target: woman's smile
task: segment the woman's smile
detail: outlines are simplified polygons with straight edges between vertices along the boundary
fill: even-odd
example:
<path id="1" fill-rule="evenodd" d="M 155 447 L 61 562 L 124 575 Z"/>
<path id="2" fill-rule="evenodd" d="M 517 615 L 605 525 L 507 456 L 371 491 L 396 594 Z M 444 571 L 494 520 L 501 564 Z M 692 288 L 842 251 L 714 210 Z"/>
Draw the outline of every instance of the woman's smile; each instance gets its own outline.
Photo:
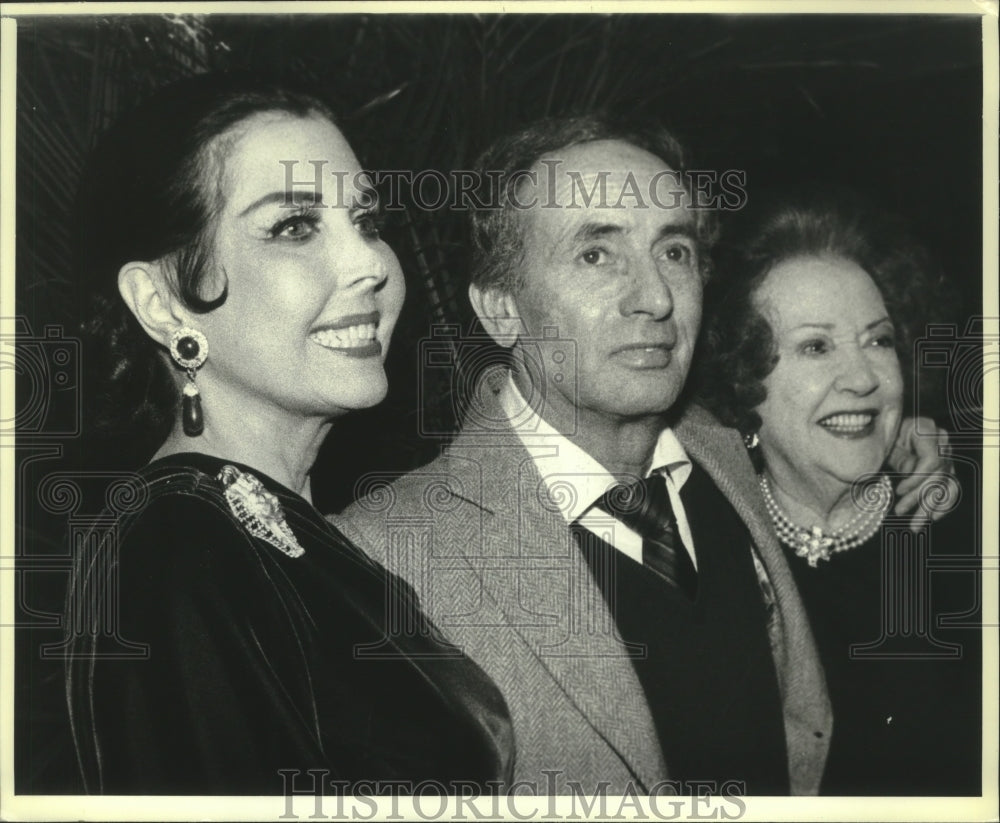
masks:
<path id="1" fill-rule="evenodd" d="M 858 412 L 837 412 L 823 417 L 817 424 L 832 435 L 842 438 L 853 439 L 867 437 L 874 433 L 874 424 L 879 413 L 877 409 L 869 409 Z"/>
<path id="2" fill-rule="evenodd" d="M 383 344 L 376 338 L 380 317 L 378 311 L 364 314 L 351 315 L 323 325 L 310 333 L 309 338 L 315 343 L 329 350 L 341 353 L 350 357 L 370 357 L 381 356 Z"/>

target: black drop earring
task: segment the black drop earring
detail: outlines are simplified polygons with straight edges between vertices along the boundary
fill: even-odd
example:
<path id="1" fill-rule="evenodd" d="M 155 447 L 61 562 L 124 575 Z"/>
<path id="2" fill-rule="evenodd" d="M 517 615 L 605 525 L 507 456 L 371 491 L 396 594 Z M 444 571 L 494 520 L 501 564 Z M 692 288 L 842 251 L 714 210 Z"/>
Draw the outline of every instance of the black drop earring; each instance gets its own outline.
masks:
<path id="1" fill-rule="evenodd" d="M 176 363 L 186 370 L 188 381 L 183 388 L 182 417 L 183 429 L 186 435 L 192 437 L 200 435 L 204 428 L 204 419 L 201 404 L 200 393 L 195 381 L 196 373 L 206 360 L 208 355 L 208 344 L 204 335 L 197 330 L 187 327 L 181 327 L 173 334 L 170 344 L 171 356 Z"/>

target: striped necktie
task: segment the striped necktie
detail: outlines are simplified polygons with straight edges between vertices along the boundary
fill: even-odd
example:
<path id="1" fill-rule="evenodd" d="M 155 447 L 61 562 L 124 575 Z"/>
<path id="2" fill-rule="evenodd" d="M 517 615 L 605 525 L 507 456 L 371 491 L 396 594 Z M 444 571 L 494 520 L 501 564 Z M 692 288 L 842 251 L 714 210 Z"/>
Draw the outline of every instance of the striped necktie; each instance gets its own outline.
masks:
<path id="1" fill-rule="evenodd" d="M 643 564 L 676 588 L 690 600 L 694 600 L 697 594 L 697 573 L 692 561 L 679 536 L 664 476 L 655 473 L 641 481 L 628 484 L 620 483 L 611 488 L 596 505 L 613 516 L 641 536 L 643 540 L 642 552 Z"/>

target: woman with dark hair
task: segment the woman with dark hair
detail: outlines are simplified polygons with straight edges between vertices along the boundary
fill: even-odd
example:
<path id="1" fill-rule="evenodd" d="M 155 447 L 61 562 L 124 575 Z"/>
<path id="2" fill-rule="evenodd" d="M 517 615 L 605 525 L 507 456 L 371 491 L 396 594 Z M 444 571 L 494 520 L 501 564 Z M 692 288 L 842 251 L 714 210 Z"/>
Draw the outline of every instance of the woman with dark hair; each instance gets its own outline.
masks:
<path id="1" fill-rule="evenodd" d="M 204 75 L 166 87 L 120 121 L 98 149 L 83 187 L 81 264 L 97 295 L 97 312 L 87 325 L 113 408 L 155 442 L 155 453 L 129 486 L 109 492 L 108 524 L 81 549 L 69 594 L 66 692 L 77 754 L 88 793 L 280 794 L 307 781 L 432 781 L 446 792 L 453 781 L 503 781 L 512 765 L 510 720 L 501 695 L 480 669 L 445 640 L 420 610 L 412 591 L 350 543 L 311 504 L 310 470 L 322 442 L 339 416 L 379 403 L 387 391 L 383 360 L 405 291 L 399 263 L 379 236 L 376 197 L 326 104 L 311 96 L 232 75 Z"/>
<path id="2" fill-rule="evenodd" d="M 760 488 L 805 604 L 828 679 L 835 724 L 822 791 L 832 794 L 978 794 L 979 707 L 976 637 L 962 636 L 963 646 L 939 642 L 932 619 L 948 611 L 949 597 L 958 593 L 957 612 L 975 602 L 973 589 L 949 593 L 947 576 L 935 575 L 927 588 L 927 531 L 911 533 L 906 522 L 892 521 L 892 486 L 884 468 L 897 437 L 910 386 L 913 340 L 925 321 L 938 284 L 927 256 L 892 219 L 870 209 L 852 195 L 798 195 L 766 210 L 727 246 L 730 252 L 707 299 L 706 344 L 699 370 L 700 398 L 724 423 L 741 431 L 760 472 Z M 936 492 L 955 495 L 953 481 L 942 481 Z"/>

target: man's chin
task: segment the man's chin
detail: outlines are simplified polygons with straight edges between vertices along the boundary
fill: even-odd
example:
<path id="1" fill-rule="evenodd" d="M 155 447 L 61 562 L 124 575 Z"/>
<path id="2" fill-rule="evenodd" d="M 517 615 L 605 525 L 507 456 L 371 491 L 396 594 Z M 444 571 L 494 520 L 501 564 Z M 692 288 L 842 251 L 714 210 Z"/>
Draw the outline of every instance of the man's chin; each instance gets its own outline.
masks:
<path id="1" fill-rule="evenodd" d="M 627 419 L 666 418 L 676 403 L 678 395 L 674 392 L 666 395 L 661 394 L 653 397 L 629 397 L 622 395 L 607 399 L 604 408 L 610 416 Z"/>

